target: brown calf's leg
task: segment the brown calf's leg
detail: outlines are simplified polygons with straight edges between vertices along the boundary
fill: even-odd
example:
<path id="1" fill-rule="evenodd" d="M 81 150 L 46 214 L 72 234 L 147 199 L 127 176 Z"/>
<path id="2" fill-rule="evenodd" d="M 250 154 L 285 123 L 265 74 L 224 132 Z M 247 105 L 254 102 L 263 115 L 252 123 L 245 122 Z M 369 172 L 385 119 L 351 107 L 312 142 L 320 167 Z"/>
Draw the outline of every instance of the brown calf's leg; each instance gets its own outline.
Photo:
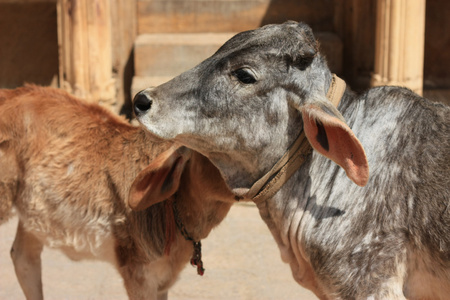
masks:
<path id="1" fill-rule="evenodd" d="M 144 266 L 139 264 L 130 264 L 119 268 L 119 272 L 121 273 L 128 296 L 130 300 L 146 299 L 159 300 L 158 296 L 158 292 L 157 283 L 154 278 L 149 278 Z"/>
<path id="2" fill-rule="evenodd" d="M 25 295 L 27 300 L 38 300 L 43 299 L 43 295 L 41 275 L 41 253 L 44 245 L 34 236 L 30 233 L 26 232 L 23 227 L 23 225 L 19 220 L 19 223 L 15 239 L 11 251 L 11 256 L 14 265 L 17 278 Z"/>
<path id="3" fill-rule="evenodd" d="M 158 300 L 168 300 L 168 292 L 166 291 L 167 292 L 159 293 L 157 299 Z"/>

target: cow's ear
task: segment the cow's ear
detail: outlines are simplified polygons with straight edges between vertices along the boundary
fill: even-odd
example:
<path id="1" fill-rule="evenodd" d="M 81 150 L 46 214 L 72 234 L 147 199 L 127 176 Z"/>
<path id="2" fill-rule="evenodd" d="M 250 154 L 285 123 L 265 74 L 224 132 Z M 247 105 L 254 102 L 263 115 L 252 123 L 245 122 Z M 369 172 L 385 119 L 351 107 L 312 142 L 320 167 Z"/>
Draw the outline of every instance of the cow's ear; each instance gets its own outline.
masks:
<path id="1" fill-rule="evenodd" d="M 151 164 L 139 173 L 132 184 L 129 195 L 128 204 L 134 210 L 143 210 L 155 204 L 165 200 L 171 196 L 178 190 L 182 173 L 187 161 L 189 160 L 190 154 L 190 150 L 184 147 L 178 148 L 174 146 L 161 154 L 157 158 L 153 160 Z"/>
<path id="2" fill-rule="evenodd" d="M 367 184 L 369 177 L 369 167 L 363 146 L 346 123 L 336 116 L 317 105 L 309 104 L 301 107 L 305 134 L 313 148 L 320 153 L 333 161 L 343 168 L 350 179 L 358 185 L 363 186 Z"/>
<path id="3" fill-rule="evenodd" d="M 296 23 L 296 37 L 299 41 L 291 51 L 290 55 L 292 58 L 292 65 L 300 69 L 300 70 L 304 70 L 311 65 L 312 62 L 318 53 L 319 45 L 315 37 L 311 28 L 307 24 L 301 23 Z"/>

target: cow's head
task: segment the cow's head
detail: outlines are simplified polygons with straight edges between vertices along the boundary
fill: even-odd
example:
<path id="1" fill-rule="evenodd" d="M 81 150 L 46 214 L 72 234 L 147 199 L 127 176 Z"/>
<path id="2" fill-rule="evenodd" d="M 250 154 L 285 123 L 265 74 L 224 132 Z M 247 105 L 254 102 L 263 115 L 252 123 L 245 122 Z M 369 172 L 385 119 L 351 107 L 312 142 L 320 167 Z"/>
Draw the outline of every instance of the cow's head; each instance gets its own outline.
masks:
<path id="1" fill-rule="evenodd" d="M 303 23 L 289 22 L 281 25 L 268 25 L 256 30 L 239 33 L 227 42 L 211 57 L 192 69 L 156 88 L 142 91 L 134 98 L 134 108 L 137 119 L 149 130 L 162 138 L 174 140 L 205 155 L 217 166 L 231 189 L 247 189 L 259 178 L 270 169 L 289 147 L 304 127 L 308 138 L 315 149 L 344 167 L 352 180 L 361 185 L 365 184 L 367 177 L 358 169 L 367 167 L 364 151 L 337 109 L 327 100 L 326 95 L 331 82 L 331 75 L 323 58 L 318 54 L 317 43 L 310 28 Z M 344 155 L 328 155 L 343 150 Z"/>

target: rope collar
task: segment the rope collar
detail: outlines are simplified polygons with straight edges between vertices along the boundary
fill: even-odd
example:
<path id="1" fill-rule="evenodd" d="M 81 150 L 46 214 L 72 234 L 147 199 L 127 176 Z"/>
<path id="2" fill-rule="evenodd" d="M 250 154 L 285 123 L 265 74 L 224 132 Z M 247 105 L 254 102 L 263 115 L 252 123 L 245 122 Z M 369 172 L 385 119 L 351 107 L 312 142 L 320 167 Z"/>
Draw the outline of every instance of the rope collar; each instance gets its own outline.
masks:
<path id="1" fill-rule="evenodd" d="M 257 204 L 271 198 L 288 180 L 300 167 L 305 161 L 308 156 L 312 151 L 312 148 L 307 139 L 303 130 L 293 144 L 276 164 L 272 168 L 272 169 L 261 178 L 251 187 L 246 196 L 251 199 Z M 327 93 L 327 97 L 336 108 L 344 94 L 346 87 L 345 82 L 335 74 L 333 74 L 331 83 Z"/>
<path id="2" fill-rule="evenodd" d="M 331 81 L 330 87 L 327 93 L 327 97 L 330 101 L 336 107 L 338 106 L 344 94 L 346 89 L 346 85 L 345 81 L 340 78 L 335 74 L 333 74 L 332 79 L 332 83 Z"/>

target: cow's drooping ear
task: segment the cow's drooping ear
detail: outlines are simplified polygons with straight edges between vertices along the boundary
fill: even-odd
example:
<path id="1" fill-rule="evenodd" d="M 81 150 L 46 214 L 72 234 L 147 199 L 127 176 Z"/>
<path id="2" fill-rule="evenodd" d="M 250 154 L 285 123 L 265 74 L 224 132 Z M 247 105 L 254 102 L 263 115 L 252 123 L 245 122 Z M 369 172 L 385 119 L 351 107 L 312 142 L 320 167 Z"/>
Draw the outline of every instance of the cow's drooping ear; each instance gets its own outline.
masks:
<path id="1" fill-rule="evenodd" d="M 332 160 L 344 169 L 348 177 L 359 186 L 363 186 L 367 184 L 369 177 L 369 167 L 366 155 L 363 147 L 352 131 L 345 122 L 335 115 L 327 108 L 322 108 L 320 105 L 308 104 L 301 108 L 305 135 L 314 149 L 326 157 Z"/>
<path id="2" fill-rule="evenodd" d="M 189 160 L 190 154 L 190 150 L 184 147 L 178 148 L 175 145 L 161 154 L 147 167 L 138 174 L 131 186 L 129 195 L 128 204 L 133 210 L 143 210 L 155 204 L 165 200 L 171 196 L 178 190 L 182 173 L 187 161 Z"/>

